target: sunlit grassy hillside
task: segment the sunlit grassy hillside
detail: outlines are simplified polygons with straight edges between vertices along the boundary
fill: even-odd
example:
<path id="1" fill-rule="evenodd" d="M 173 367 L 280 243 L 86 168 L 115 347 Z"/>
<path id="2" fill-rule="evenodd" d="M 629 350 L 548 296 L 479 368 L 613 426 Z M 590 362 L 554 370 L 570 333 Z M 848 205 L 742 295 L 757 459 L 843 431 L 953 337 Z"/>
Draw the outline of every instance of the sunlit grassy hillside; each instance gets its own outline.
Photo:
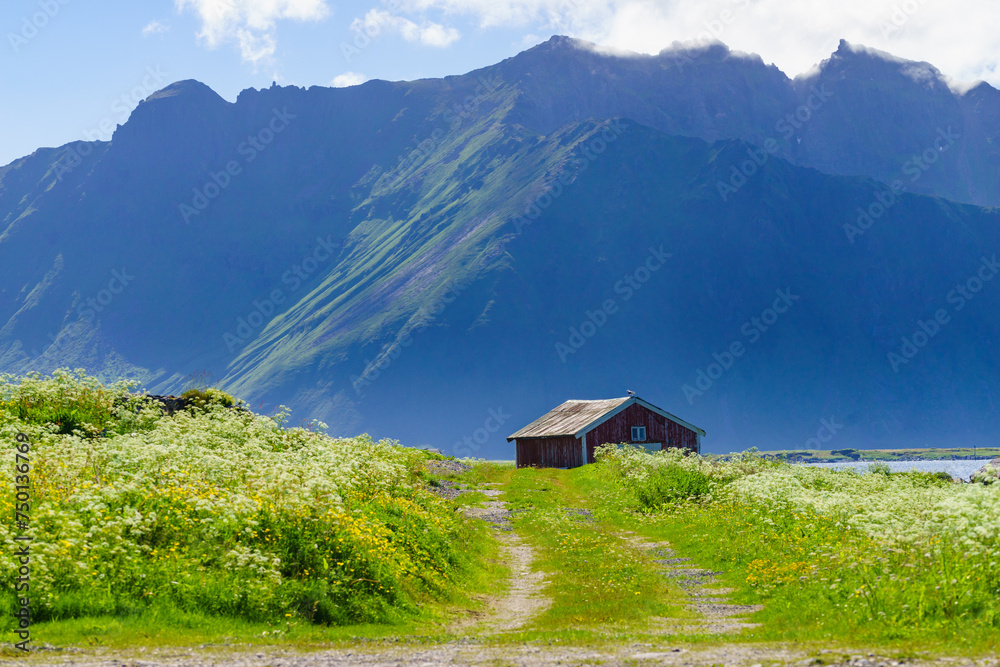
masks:
<path id="1" fill-rule="evenodd" d="M 725 462 L 685 456 L 679 451 L 651 454 L 629 447 L 603 448 L 598 471 L 610 485 L 604 501 L 641 514 L 647 530 L 668 540 L 681 552 L 708 567 L 724 571 L 745 602 L 763 604 L 764 610 L 756 618 L 764 627 L 748 636 L 757 639 L 823 639 L 874 641 L 911 640 L 980 648 L 996 645 L 1000 609 L 1000 483 L 958 483 L 927 472 L 890 473 L 886 463 L 874 463 L 867 473 L 793 465 L 763 458 L 752 452 Z"/>
<path id="2" fill-rule="evenodd" d="M 210 401 L 170 416 L 128 384 L 104 385 L 79 373 L 58 372 L 52 376 L 0 377 L 0 453 L 5 459 L 0 484 L 0 542 L 7 554 L 15 552 L 18 534 L 30 536 L 30 597 L 34 621 L 143 613 L 153 610 L 240 619 L 251 622 L 293 621 L 340 625 L 364 622 L 389 622 L 412 615 L 423 602 L 447 600 L 471 571 L 477 547 L 476 531 L 443 500 L 427 491 L 419 468 L 429 455 L 370 437 L 332 438 L 315 429 L 284 428 L 287 411 L 270 418 Z M 17 562 L 7 557 L 0 564 L 0 607 L 14 612 Z M 28 480 L 30 500 L 15 515 L 16 486 Z M 20 473 L 14 469 L 19 432 L 29 445 Z"/>

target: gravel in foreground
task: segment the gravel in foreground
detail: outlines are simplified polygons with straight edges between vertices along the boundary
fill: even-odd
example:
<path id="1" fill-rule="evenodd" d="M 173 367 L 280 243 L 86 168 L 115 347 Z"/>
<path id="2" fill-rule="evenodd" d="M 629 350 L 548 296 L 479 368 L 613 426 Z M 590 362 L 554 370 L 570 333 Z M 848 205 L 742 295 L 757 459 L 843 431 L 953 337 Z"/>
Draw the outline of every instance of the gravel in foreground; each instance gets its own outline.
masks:
<path id="1" fill-rule="evenodd" d="M 869 667 L 1000 667 L 1000 659 L 937 658 L 900 661 L 874 654 L 844 650 L 824 650 L 813 656 L 801 650 L 769 646 L 726 645 L 703 648 L 686 648 L 682 646 L 635 644 L 612 648 L 577 648 L 530 645 L 512 646 L 491 646 L 470 644 L 466 641 L 434 646 L 398 646 L 364 651 L 344 649 L 306 653 L 264 648 L 252 651 L 236 648 L 225 650 L 212 648 L 168 649 L 137 649 L 128 653 L 97 652 L 74 650 L 38 650 L 25 660 L 3 661 L 13 665 L 70 665 L 81 667 L 314 667 L 357 665 L 372 667 L 430 667 L 434 665 L 518 665 L 527 667 L 555 665 L 639 665 L 704 666 L 715 665 L 761 667 L 765 665 Z"/>

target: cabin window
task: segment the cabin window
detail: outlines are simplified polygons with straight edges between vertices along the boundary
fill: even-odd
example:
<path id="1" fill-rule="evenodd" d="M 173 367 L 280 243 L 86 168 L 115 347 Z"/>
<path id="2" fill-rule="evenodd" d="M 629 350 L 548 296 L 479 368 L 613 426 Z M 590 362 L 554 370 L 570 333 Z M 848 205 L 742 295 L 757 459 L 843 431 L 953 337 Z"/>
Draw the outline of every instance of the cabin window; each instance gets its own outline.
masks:
<path id="1" fill-rule="evenodd" d="M 646 439 L 646 426 L 632 426 L 631 429 L 631 440 L 634 442 L 644 442 Z"/>

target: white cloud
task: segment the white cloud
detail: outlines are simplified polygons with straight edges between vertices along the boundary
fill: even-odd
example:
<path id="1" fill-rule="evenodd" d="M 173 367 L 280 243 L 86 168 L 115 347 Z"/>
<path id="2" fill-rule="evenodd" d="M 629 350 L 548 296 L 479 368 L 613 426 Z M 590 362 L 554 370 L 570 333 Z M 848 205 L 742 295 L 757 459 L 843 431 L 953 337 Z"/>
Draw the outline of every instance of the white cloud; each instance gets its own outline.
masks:
<path id="1" fill-rule="evenodd" d="M 546 38 L 533 33 L 522 35 L 522 38 L 516 42 L 511 45 L 519 51 L 529 49 L 546 41 Z"/>
<path id="2" fill-rule="evenodd" d="M 995 0 L 953 0 L 947 3 L 930 0 L 816 0 L 794 4 L 785 0 L 390 0 L 397 14 L 440 12 L 446 16 L 467 16 L 483 27 L 517 27 L 536 33 L 565 34 L 613 47 L 654 54 L 675 41 L 718 39 L 736 50 L 758 54 L 767 62 L 773 62 L 790 76 L 802 73 L 833 52 L 841 38 L 855 44 L 864 44 L 910 60 L 927 61 L 957 80 L 985 79 L 1000 86 L 1000 31 L 995 30 Z"/>
<path id="3" fill-rule="evenodd" d="M 481 27 L 522 26 L 539 23 L 550 28 L 593 21 L 599 15 L 606 17 L 610 14 L 614 0 L 394 0 L 396 5 L 410 11 L 442 10 L 448 14 L 463 15 L 470 15 L 477 19 Z"/>
<path id="4" fill-rule="evenodd" d="M 336 76 L 332 80 L 330 85 L 334 87 L 347 87 L 361 84 L 368 80 L 368 77 L 360 73 L 349 71 Z"/>
<path id="5" fill-rule="evenodd" d="M 174 0 L 179 12 L 191 7 L 201 20 L 201 28 L 198 35 L 210 49 L 225 43 L 234 42 L 238 44 L 244 61 L 257 64 L 271 57 L 276 52 L 275 26 L 278 20 L 318 21 L 327 17 L 330 12 L 325 0 Z"/>
<path id="6" fill-rule="evenodd" d="M 398 33 L 408 41 L 436 47 L 446 47 L 460 38 L 459 30 L 426 20 L 418 24 L 408 19 L 381 9 L 373 9 L 368 11 L 362 19 L 356 19 L 352 22 L 351 29 L 357 32 L 362 32 L 372 37 L 382 33 Z"/>
<path id="7" fill-rule="evenodd" d="M 143 37 L 153 34 L 168 32 L 170 28 L 169 24 L 164 24 L 157 20 L 153 20 L 142 29 L 142 33 Z"/>

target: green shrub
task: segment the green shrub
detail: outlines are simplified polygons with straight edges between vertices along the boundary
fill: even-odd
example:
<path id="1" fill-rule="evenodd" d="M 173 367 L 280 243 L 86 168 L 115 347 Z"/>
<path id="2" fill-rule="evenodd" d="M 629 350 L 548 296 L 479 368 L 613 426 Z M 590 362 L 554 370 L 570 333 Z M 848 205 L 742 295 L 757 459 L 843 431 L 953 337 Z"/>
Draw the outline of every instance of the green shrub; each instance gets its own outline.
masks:
<path id="1" fill-rule="evenodd" d="M 891 468 L 887 463 L 879 461 L 869 464 L 866 471 L 871 474 L 875 474 L 887 476 L 891 475 Z"/>
<path id="2" fill-rule="evenodd" d="M 213 406 L 219 406 L 229 408 L 237 405 L 237 400 L 231 395 L 216 388 L 209 388 L 205 389 L 189 389 L 180 396 L 188 402 L 188 407 L 192 407 L 203 410 Z"/>
<path id="3" fill-rule="evenodd" d="M 604 471 L 629 489 L 641 509 L 657 509 L 665 504 L 691 499 L 695 500 L 710 496 L 715 487 L 727 483 L 731 477 L 718 474 L 724 469 L 717 463 L 677 448 L 653 452 L 624 444 L 598 446 L 595 454 Z M 772 461 L 766 460 L 754 450 L 744 455 L 737 455 L 731 464 L 733 470 L 753 469 L 775 465 Z"/>
<path id="4" fill-rule="evenodd" d="M 103 386 L 96 378 L 88 377 L 81 368 L 74 371 L 59 369 L 47 378 L 35 372 L 22 376 L 0 375 L 0 424 L 13 421 L 23 424 L 30 431 L 42 431 L 68 435 L 77 432 L 91 438 L 108 432 L 123 433 L 148 429 L 163 414 L 159 404 L 135 393 L 136 383 L 125 381 Z"/>
<path id="5" fill-rule="evenodd" d="M 985 465 L 971 476 L 970 481 L 981 484 L 988 485 L 995 484 L 1000 482 L 1000 459 L 995 459 Z"/>
<path id="6" fill-rule="evenodd" d="M 897 477 L 904 477 L 911 481 L 916 486 L 924 488 L 946 486 L 954 482 L 953 477 L 948 473 L 943 471 L 935 472 L 926 472 L 914 470 L 909 470 L 890 474 Z"/>
<path id="7" fill-rule="evenodd" d="M 683 468 L 679 466 L 662 466 L 652 470 L 646 480 L 636 485 L 634 490 L 637 498 L 643 507 L 651 509 L 680 500 L 700 498 L 706 496 L 711 492 L 712 484 L 711 479 L 700 471 Z"/>
<path id="8" fill-rule="evenodd" d="M 66 434 L 79 430 L 90 433 L 101 431 L 113 418 L 115 394 L 95 381 L 85 381 L 78 373 L 57 370 L 49 380 L 36 373 L 19 378 L 8 375 L 0 376 L 0 409 L 6 416 L 28 424 L 51 426 L 57 433 Z"/>

